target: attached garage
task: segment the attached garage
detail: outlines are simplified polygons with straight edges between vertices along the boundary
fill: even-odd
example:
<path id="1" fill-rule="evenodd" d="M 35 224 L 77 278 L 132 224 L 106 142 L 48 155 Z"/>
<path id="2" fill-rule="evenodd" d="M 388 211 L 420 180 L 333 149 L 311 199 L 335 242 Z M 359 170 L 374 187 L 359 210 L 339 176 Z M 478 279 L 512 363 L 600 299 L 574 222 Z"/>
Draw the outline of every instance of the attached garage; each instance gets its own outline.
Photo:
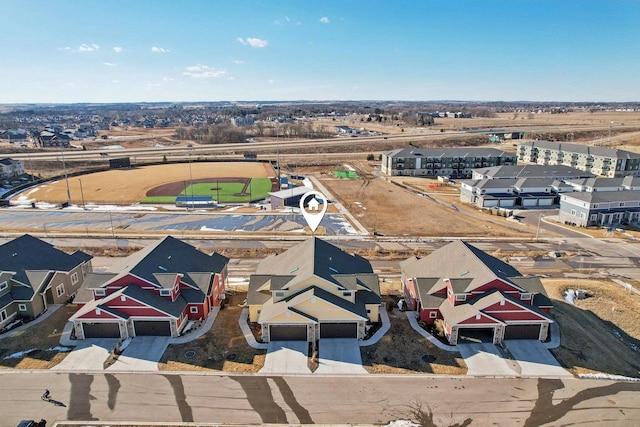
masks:
<path id="1" fill-rule="evenodd" d="M 505 331 L 504 339 L 539 339 L 540 333 L 540 324 L 534 325 L 507 325 Z"/>
<path id="2" fill-rule="evenodd" d="M 270 341 L 298 341 L 300 340 L 307 341 L 307 325 L 269 325 L 269 336 Z"/>
<path id="3" fill-rule="evenodd" d="M 118 323 L 108 322 L 101 322 L 97 323 L 83 323 L 82 325 L 85 338 L 120 338 L 120 329 Z"/>
<path id="4" fill-rule="evenodd" d="M 320 323 L 320 338 L 357 338 L 357 323 L 353 322 L 347 323 Z"/>
<path id="5" fill-rule="evenodd" d="M 476 328 L 470 327 L 459 327 L 458 330 L 458 343 L 461 340 L 465 340 L 475 342 L 482 342 L 489 343 L 493 342 L 495 328 L 491 327 L 480 327 Z"/>
<path id="6" fill-rule="evenodd" d="M 170 321 L 150 321 L 135 320 L 134 323 L 135 336 L 171 336 L 171 325 Z"/>

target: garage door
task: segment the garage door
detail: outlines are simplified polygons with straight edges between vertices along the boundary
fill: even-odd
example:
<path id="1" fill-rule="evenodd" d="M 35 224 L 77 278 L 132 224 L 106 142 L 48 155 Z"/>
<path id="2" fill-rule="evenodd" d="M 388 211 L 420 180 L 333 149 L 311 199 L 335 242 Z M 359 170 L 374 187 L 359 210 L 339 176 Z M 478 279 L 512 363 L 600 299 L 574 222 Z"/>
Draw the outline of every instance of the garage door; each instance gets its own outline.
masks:
<path id="1" fill-rule="evenodd" d="M 320 328 L 320 338 L 357 338 L 357 323 L 321 323 Z"/>
<path id="2" fill-rule="evenodd" d="M 120 338 L 120 332 L 118 323 L 83 323 L 83 329 L 85 338 Z"/>
<path id="3" fill-rule="evenodd" d="M 458 328 L 458 342 L 464 341 L 477 342 L 492 343 L 494 335 L 495 329 L 492 327 L 472 328 L 468 327 Z"/>
<path id="4" fill-rule="evenodd" d="M 539 339 L 540 331 L 540 325 L 508 325 L 505 330 L 505 334 L 504 339 Z"/>
<path id="5" fill-rule="evenodd" d="M 169 321 L 134 321 L 134 327 L 136 336 L 171 336 L 171 326 Z"/>
<path id="6" fill-rule="evenodd" d="M 307 341 L 307 329 L 306 325 L 270 325 L 270 341 L 295 341 L 300 340 Z"/>

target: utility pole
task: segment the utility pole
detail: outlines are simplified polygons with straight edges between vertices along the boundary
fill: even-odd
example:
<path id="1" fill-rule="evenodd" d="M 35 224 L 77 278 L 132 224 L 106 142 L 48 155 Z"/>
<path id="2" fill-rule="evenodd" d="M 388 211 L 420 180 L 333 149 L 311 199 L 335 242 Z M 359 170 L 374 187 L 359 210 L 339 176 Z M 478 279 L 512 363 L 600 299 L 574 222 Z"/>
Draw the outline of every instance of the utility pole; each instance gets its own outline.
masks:
<path id="1" fill-rule="evenodd" d="M 83 193 L 83 189 L 81 179 L 79 179 L 81 195 L 82 203 L 83 210 L 86 210 L 86 207 Z"/>
<path id="2" fill-rule="evenodd" d="M 70 204 L 71 200 L 70 189 L 68 181 L 68 177 L 66 169 L 66 165 L 64 157 L 64 143 L 62 143 L 61 148 L 61 156 L 63 167 L 63 172 L 65 180 L 67 193 L 67 204 Z"/>

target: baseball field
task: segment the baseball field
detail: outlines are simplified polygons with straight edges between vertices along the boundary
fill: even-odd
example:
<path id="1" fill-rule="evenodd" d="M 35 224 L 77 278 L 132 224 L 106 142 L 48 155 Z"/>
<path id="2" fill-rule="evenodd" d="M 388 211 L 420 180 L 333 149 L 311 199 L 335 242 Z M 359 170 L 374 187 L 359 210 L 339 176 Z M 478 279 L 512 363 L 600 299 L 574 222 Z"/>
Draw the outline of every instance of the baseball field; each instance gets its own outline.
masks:
<path id="1" fill-rule="evenodd" d="M 178 196 L 193 197 L 211 196 L 215 200 L 221 203 L 246 202 L 259 200 L 267 196 L 269 191 L 277 191 L 276 173 L 270 164 L 258 162 L 194 162 L 190 163 L 168 164 L 122 169 L 117 169 L 78 176 L 47 183 L 22 193 L 35 202 L 62 203 L 68 201 L 67 182 L 72 204 L 94 203 L 101 204 L 121 204 L 144 203 L 173 204 Z"/>

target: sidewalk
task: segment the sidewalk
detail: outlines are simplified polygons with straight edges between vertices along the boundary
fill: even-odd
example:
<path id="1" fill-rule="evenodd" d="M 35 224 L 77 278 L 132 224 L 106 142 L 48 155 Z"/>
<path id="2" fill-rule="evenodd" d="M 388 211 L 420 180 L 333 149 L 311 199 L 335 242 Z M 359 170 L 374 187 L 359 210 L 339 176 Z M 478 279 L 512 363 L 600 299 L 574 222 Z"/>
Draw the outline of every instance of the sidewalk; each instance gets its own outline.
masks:
<path id="1" fill-rule="evenodd" d="M 458 347 L 449 345 L 443 343 L 421 327 L 418 323 L 416 316 L 416 312 L 412 311 L 406 311 L 406 315 L 412 327 L 421 335 L 428 340 L 433 344 L 439 348 L 446 351 L 459 351 Z"/>
<path id="2" fill-rule="evenodd" d="M 50 304 L 47 309 L 46 312 L 41 315 L 35 319 L 18 327 L 12 329 L 0 335 L 0 339 L 5 338 L 11 337 L 16 333 L 25 329 L 29 328 L 42 322 L 45 320 L 61 307 L 62 307 L 62 304 Z"/>

